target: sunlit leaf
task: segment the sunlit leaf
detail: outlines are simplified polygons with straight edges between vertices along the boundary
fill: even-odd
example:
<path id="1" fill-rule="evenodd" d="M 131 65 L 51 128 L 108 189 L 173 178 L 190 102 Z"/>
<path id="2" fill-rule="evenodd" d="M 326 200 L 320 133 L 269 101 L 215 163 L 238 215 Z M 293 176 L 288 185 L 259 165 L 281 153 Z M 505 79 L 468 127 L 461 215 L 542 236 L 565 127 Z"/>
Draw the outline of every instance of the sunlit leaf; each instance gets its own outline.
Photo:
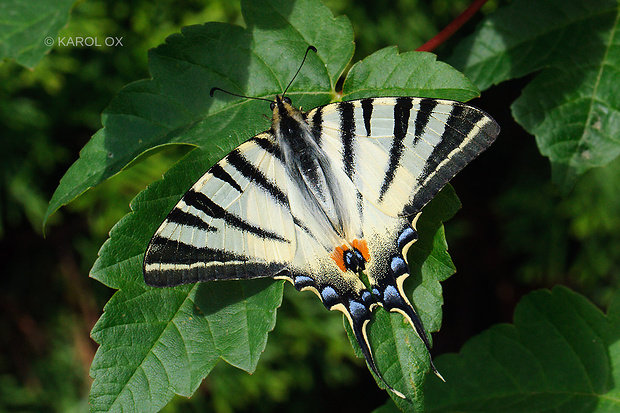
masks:
<path id="1" fill-rule="evenodd" d="M 466 101 L 479 96 L 479 91 L 471 81 L 445 63 L 438 61 L 434 54 L 421 52 L 399 54 L 396 47 L 388 47 L 374 53 L 354 65 L 348 74 L 343 86 L 343 99 L 350 100 L 370 96 L 408 96 L 442 98 L 462 101 Z"/>

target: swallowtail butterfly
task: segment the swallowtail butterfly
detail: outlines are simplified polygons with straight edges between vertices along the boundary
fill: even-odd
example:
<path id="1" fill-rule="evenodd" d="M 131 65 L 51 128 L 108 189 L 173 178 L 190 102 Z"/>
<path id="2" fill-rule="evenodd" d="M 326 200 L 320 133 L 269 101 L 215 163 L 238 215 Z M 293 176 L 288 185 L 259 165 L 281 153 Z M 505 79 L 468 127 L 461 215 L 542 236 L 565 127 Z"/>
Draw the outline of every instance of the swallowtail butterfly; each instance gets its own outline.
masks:
<path id="1" fill-rule="evenodd" d="M 152 286 L 168 286 L 205 281 L 269 277 L 288 280 L 299 290 L 311 290 L 317 294 L 327 309 L 342 311 L 348 320 L 370 369 L 380 378 L 366 333 L 373 309 L 378 306 L 400 313 L 407 319 L 429 350 L 430 345 L 423 326 L 403 290 L 403 282 L 410 272 L 407 262 L 407 251 L 417 238 L 415 223 L 423 208 L 454 175 L 491 144 L 499 133 L 499 125 L 483 111 L 459 102 L 429 98 L 399 97 L 370 98 L 333 103 L 304 112 L 295 108 L 285 92 L 271 102 L 272 128 L 246 141 L 209 169 L 187 192 L 169 214 L 151 240 L 144 258 L 143 270 L 146 283 Z M 367 285 L 358 274 L 362 271 L 367 276 Z M 385 383 L 396 395 L 404 396 Z"/>

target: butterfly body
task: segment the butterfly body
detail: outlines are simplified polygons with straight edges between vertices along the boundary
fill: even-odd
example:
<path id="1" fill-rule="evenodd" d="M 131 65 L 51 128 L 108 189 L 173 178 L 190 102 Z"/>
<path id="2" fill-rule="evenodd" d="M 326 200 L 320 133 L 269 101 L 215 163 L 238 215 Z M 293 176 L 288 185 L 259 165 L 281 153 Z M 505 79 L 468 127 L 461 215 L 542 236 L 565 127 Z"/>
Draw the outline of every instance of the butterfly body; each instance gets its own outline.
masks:
<path id="1" fill-rule="evenodd" d="M 353 236 L 358 236 L 360 224 L 358 219 L 351 217 L 349 211 L 352 205 L 351 198 L 354 194 L 354 186 L 345 180 L 342 172 L 333 167 L 329 157 L 319 145 L 319 134 L 318 125 L 310 123 L 304 118 L 304 113 L 292 106 L 290 99 L 277 96 L 273 111 L 272 127 L 271 131 L 278 144 L 283 150 L 284 167 L 290 180 L 287 186 L 287 193 L 291 194 L 297 192 L 299 196 L 288 197 L 293 215 L 301 215 L 314 218 L 313 227 L 318 229 L 312 235 L 316 238 L 324 238 L 320 241 L 327 247 L 333 248 L 339 240 L 344 241 Z"/>
<path id="2" fill-rule="evenodd" d="M 370 368 L 380 377 L 366 332 L 374 308 L 379 305 L 390 311 L 398 312 L 406 318 L 429 349 L 430 344 L 421 321 L 403 290 L 403 282 L 409 275 L 407 251 L 417 238 L 415 223 L 423 207 L 460 169 L 491 144 L 499 132 L 498 124 L 482 111 L 462 103 L 444 100 L 406 97 L 366 99 L 329 104 L 304 112 L 293 107 L 289 98 L 278 96 L 272 104 L 272 128 L 246 141 L 211 168 L 182 198 L 156 232 L 145 254 L 144 273 L 147 285 L 166 286 L 203 281 L 265 277 L 290 280 L 298 290 L 310 290 L 316 293 L 328 309 L 341 311 L 346 315 Z M 361 270 L 367 276 L 367 285 L 360 276 Z"/>

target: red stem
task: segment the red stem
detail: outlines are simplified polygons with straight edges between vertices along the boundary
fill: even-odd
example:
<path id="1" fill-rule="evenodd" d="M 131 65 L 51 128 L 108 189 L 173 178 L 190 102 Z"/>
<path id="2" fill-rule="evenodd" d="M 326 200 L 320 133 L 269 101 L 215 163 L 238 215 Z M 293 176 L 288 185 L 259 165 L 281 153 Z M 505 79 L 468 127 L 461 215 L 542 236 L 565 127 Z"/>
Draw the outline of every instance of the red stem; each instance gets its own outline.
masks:
<path id="1" fill-rule="evenodd" d="M 431 51 L 433 50 L 444 42 L 450 37 L 478 11 L 488 0 L 474 0 L 467 9 L 466 9 L 447 26 L 435 36 L 423 45 L 416 49 L 416 51 Z"/>

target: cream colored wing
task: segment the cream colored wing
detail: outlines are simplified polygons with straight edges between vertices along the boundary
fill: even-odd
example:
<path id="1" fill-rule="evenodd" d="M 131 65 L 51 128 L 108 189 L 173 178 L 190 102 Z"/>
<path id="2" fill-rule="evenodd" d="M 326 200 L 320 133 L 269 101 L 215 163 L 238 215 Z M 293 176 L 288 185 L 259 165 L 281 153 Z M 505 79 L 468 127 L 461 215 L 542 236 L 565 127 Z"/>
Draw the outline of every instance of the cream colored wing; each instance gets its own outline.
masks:
<path id="1" fill-rule="evenodd" d="M 200 281 L 228 279 L 244 279 L 273 276 L 287 267 L 293 258 L 297 247 L 295 233 L 295 220 L 290 211 L 287 195 L 284 191 L 286 176 L 281 162 L 278 158 L 279 148 L 269 133 L 263 133 L 245 142 L 216 164 L 192 186 L 170 213 L 151 240 L 144 258 L 144 276 L 147 284 L 157 286 L 169 286 Z"/>

